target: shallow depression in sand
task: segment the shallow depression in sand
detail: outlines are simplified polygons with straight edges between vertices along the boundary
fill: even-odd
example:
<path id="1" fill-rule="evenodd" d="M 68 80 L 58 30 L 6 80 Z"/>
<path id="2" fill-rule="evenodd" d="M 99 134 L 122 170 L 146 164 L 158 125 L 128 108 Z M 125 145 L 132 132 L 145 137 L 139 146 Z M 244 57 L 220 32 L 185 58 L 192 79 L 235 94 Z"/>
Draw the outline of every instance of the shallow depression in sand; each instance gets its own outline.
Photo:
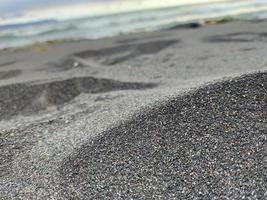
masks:
<path id="1" fill-rule="evenodd" d="M 74 56 L 87 59 L 89 58 L 101 63 L 101 64 L 108 65 L 113 65 L 122 63 L 130 59 L 132 59 L 142 55 L 147 55 L 151 54 L 152 55 L 157 53 L 177 43 L 179 43 L 179 40 L 160 40 L 158 41 L 154 41 L 139 43 L 126 44 L 108 48 L 106 48 L 98 50 L 92 50 L 84 51 L 77 53 L 72 56 Z"/>
<path id="2" fill-rule="evenodd" d="M 0 80 L 2 80 L 16 77 L 20 75 L 21 73 L 22 75 L 22 70 L 10 70 L 8 71 L 0 71 Z"/>
<path id="3" fill-rule="evenodd" d="M 54 106 L 58 105 L 63 104 L 70 101 L 82 93 L 99 93 L 112 91 L 117 90 L 127 90 L 134 89 L 132 90 L 140 89 L 153 88 L 157 84 L 149 83 L 121 82 L 109 79 L 102 79 L 90 77 L 80 77 L 78 78 L 73 78 L 65 80 L 41 83 L 24 83 L 11 85 L 0 87 L 0 119 L 8 119 L 15 115 L 20 114 L 30 114 L 38 111 L 43 110 L 50 106 Z"/>
<path id="4" fill-rule="evenodd" d="M 261 33 L 245 32 L 238 32 L 236 33 L 232 33 L 228 34 L 218 35 L 212 36 L 205 38 L 205 41 L 212 42 L 267 42 L 267 33 L 265 32 Z"/>

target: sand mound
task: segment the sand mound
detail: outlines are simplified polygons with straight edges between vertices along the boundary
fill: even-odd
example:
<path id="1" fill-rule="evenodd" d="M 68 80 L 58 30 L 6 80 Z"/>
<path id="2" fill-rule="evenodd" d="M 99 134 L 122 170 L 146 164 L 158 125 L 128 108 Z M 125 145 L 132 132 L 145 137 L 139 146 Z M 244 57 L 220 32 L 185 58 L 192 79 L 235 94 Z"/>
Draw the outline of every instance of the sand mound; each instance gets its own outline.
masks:
<path id="1" fill-rule="evenodd" d="M 221 82 L 204 87 L 186 95 L 180 96 L 152 109 L 148 112 L 106 132 L 100 137 L 85 145 L 63 163 L 60 169 L 60 173 L 65 180 L 64 188 L 67 199 L 82 199 L 90 197 L 90 199 L 242 199 L 263 199 L 266 194 L 266 132 L 267 73 L 258 73 L 245 76 L 229 81 Z"/>
<path id="2" fill-rule="evenodd" d="M 83 77 L 81 78 L 73 78 L 65 80 L 51 82 L 39 83 L 41 84 L 33 83 L 27 83 L 17 84 L 0 87 L 0 96 L 2 97 L 0 100 L 0 120 L 4 119 L 8 119 L 15 115 L 20 114 L 28 114 L 39 111 L 45 109 L 50 106 L 54 106 L 58 105 L 63 104 L 70 101 L 82 93 L 99 93 L 117 90 L 140 89 L 152 88 L 156 84 L 146 83 L 141 83 L 121 82 L 113 80 L 107 79 L 101 79 L 90 77 Z"/>

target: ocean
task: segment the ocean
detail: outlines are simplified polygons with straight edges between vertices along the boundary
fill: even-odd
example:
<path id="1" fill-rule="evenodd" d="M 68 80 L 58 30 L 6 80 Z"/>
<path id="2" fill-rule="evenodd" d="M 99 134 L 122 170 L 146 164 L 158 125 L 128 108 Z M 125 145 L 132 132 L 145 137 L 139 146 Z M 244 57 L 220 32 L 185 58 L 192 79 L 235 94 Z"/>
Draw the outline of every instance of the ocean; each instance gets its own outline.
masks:
<path id="1" fill-rule="evenodd" d="M 224 2 L 177 6 L 143 10 L 131 12 L 126 12 L 114 14 L 104 14 L 96 16 L 84 17 L 76 17 L 73 19 L 55 19 L 51 18 L 39 20 L 35 20 L 21 23 L 16 23 L 1 25 L 0 23 L 0 48 L 17 47 L 32 44 L 38 42 L 42 42 L 52 40 L 68 40 L 91 39 L 95 39 L 112 36 L 120 34 L 124 34 L 136 32 L 152 31 L 166 29 L 181 24 L 185 24 L 195 22 L 200 22 L 209 19 L 215 19 L 229 17 L 239 20 L 255 20 L 267 18 L 267 0 L 229 0 Z"/>

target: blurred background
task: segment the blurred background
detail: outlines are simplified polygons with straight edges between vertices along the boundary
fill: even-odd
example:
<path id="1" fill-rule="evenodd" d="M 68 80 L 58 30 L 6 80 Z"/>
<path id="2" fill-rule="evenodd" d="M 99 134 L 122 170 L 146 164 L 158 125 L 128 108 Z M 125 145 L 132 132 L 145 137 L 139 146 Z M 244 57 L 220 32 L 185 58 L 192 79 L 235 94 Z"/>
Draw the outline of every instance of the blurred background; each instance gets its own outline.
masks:
<path id="1" fill-rule="evenodd" d="M 94 39 L 128 33 L 169 29 L 182 25 L 202 24 L 207 22 L 211 23 L 219 20 L 223 21 L 240 20 L 254 20 L 265 19 L 267 16 L 267 0 L 67 0 L 66 0 L 0 0 L 0 48 L 15 47 L 40 42 L 54 40 L 75 40 L 88 38 L 89 39 Z"/>

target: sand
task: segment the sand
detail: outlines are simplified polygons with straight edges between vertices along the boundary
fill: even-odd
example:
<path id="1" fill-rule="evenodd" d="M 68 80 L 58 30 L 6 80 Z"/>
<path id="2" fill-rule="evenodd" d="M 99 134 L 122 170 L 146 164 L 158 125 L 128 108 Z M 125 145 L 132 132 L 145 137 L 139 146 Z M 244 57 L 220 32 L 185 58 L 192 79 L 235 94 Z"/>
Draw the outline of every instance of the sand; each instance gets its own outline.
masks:
<path id="1" fill-rule="evenodd" d="M 260 22 L 235 22 L 188 29 L 184 28 L 148 33 L 131 34 L 97 40 L 68 41 L 57 43 L 40 44 L 20 49 L 9 49 L 0 51 L 0 199 L 267 199 L 267 148 L 266 144 L 267 96 L 267 61 L 266 52 L 267 48 L 266 21 Z"/>

